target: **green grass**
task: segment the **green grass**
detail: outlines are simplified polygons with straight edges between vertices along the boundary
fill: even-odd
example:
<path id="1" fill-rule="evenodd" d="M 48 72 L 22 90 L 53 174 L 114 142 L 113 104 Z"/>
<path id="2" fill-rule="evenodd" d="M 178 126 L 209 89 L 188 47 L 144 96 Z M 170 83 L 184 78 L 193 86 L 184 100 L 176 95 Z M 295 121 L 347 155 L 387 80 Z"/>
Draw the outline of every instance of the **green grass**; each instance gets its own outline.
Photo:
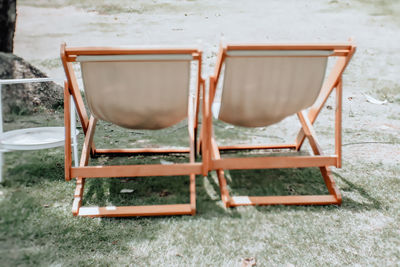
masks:
<path id="1" fill-rule="evenodd" d="M 295 265 L 328 266 L 351 265 L 398 265 L 400 260 L 400 205 L 398 199 L 400 192 L 399 165 L 345 158 L 343 169 L 334 171 L 334 176 L 343 196 L 343 205 L 318 207 L 286 206 L 224 208 L 220 199 L 216 175 L 212 172 L 205 178 L 198 176 L 196 182 L 198 215 L 144 218 L 87 218 L 73 217 L 70 211 L 75 183 L 64 181 L 63 158 L 63 148 L 56 148 L 48 150 L 6 153 L 4 171 L 5 180 L 1 186 L 0 203 L 0 257 L 2 266 L 28 265 L 43 266 L 55 265 L 68 266 L 110 265 L 157 266 L 185 266 L 190 265 L 213 266 L 240 266 L 242 258 L 255 257 L 258 266 Z M 161 177 L 114 179 L 89 179 L 85 187 L 84 205 L 132 205 L 178 203 L 189 202 L 188 177 Z M 327 193 L 318 169 L 307 169 L 227 171 L 228 182 L 232 195 L 282 195 Z M 133 131 L 111 126 L 107 123 L 100 123 L 96 137 L 97 146 L 122 147 L 126 145 L 169 145 L 182 146 L 186 144 L 186 121 L 166 130 L 160 134 L 150 131 Z M 27 116 L 6 116 L 6 130 L 22 127 L 56 125 L 62 124 L 62 112 Z M 157 157 L 131 156 L 119 158 L 99 157 L 91 160 L 108 164 L 157 163 L 161 160 L 174 161 L 188 161 L 186 156 L 176 155 Z M 226 136 L 230 141 L 253 133 L 237 131 Z M 121 189 L 132 189 L 133 193 L 121 194 Z M 220 138 L 225 138 L 220 131 Z"/>
<path id="2" fill-rule="evenodd" d="M 72 216 L 71 208 L 75 183 L 64 181 L 63 148 L 38 151 L 5 153 L 4 180 L 0 187 L 0 266 L 204 266 L 240 266 L 243 258 L 254 257 L 258 266 L 400 266 L 400 168 L 397 162 L 364 158 L 363 155 L 378 153 L 382 144 L 392 147 L 394 152 L 399 151 L 400 137 L 393 133 L 386 133 L 378 129 L 360 129 L 355 121 L 348 127 L 344 126 L 344 160 L 342 169 L 333 169 L 333 175 L 343 196 L 343 206 L 277 206 L 224 208 L 220 199 L 218 181 L 214 172 L 205 177 L 196 176 L 197 216 L 183 216 L 127 218 L 81 218 Z M 83 205 L 133 205 L 179 203 L 189 202 L 188 177 L 163 177 L 111 179 L 87 179 Z M 298 169 L 226 171 L 231 195 L 282 195 L 327 193 L 318 169 Z M 19 5 L 49 8 L 60 8 L 69 5 L 102 15 L 171 13 L 180 14 L 196 10 L 208 10 L 197 1 L 182 1 L 174 2 L 121 0 L 117 3 L 103 0 L 20 0 Z M 186 121 L 160 132 L 127 130 L 99 122 L 96 132 L 95 141 L 98 147 L 134 147 L 183 146 L 187 144 Z M 249 142 L 268 141 L 280 143 L 285 141 L 284 135 L 273 130 L 261 131 L 250 129 L 232 128 L 219 121 L 214 128 L 218 139 L 223 145 L 234 141 Z M 399 17 L 399 2 L 387 0 L 350 2 L 332 0 L 331 5 L 336 10 L 367 8 L 372 18 L 382 17 L 397 21 Z M 25 116 L 5 116 L 5 130 L 29 127 L 62 125 L 62 111 Z M 171 156 L 101 157 L 92 159 L 93 164 L 100 162 L 105 164 L 158 163 L 162 160 L 178 162 L 187 160 L 187 156 L 175 155 Z M 393 105 L 399 105 L 399 84 L 377 84 L 368 93 L 381 100 L 386 99 Z M 322 125 L 318 133 L 322 142 L 332 133 L 332 126 Z M 59 60 L 47 59 L 36 63 L 50 69 L 58 67 Z M 110 25 L 103 23 L 98 27 L 102 32 L 112 31 L 118 23 Z M 356 156 L 345 153 L 350 147 L 362 153 Z M 397 113 L 388 114 L 392 120 L 400 120 Z M 132 189 L 133 193 L 121 194 L 121 189 Z M 371 121 L 378 120 L 378 115 L 369 113 Z M 354 110 L 353 119 L 360 115 Z"/>

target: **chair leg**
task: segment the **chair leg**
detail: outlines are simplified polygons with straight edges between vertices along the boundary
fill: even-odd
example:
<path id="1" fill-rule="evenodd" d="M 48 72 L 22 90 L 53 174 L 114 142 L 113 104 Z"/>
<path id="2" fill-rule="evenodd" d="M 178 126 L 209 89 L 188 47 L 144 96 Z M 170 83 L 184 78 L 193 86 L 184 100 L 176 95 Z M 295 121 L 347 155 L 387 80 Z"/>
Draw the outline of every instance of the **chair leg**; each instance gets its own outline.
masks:
<path id="1" fill-rule="evenodd" d="M 194 174 L 190 174 L 189 179 L 190 177 L 190 199 L 191 215 L 195 215 L 196 213 L 196 185 L 195 180 L 196 176 Z"/>
<path id="2" fill-rule="evenodd" d="M 220 188 L 221 199 L 225 206 L 225 207 L 229 208 L 231 205 L 231 198 L 229 195 L 229 191 L 228 191 L 226 179 L 223 170 L 218 170 L 216 171 Z"/>
<path id="3" fill-rule="evenodd" d="M 342 197 L 340 192 L 336 185 L 336 184 L 332 176 L 332 174 L 329 167 L 321 167 L 320 170 L 323 177 L 329 193 L 335 197 L 338 203 L 336 204 L 340 205 L 342 202 Z"/>
<path id="4" fill-rule="evenodd" d="M 79 210 L 81 206 L 83 196 L 85 179 L 83 178 L 77 178 L 76 185 L 76 187 L 74 195 L 74 200 L 72 206 L 72 212 L 74 216 L 77 216 L 79 214 Z"/>
<path id="5" fill-rule="evenodd" d="M 227 208 L 230 207 L 231 199 L 229 195 L 229 191 L 228 191 L 226 179 L 223 170 L 219 169 L 220 170 L 216 170 L 217 175 L 220 188 L 220 190 L 221 198 L 224 204 Z M 215 159 L 219 159 L 221 158 L 217 144 L 214 138 L 212 138 L 211 143 L 211 149 L 212 157 Z"/>

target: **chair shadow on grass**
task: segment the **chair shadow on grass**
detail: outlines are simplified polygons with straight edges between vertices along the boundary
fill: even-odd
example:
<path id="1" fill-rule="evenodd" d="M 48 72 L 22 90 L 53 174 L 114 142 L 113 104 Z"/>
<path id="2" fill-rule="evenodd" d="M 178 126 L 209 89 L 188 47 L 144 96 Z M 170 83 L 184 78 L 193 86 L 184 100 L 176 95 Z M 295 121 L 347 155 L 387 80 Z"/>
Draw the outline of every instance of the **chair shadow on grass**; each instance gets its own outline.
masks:
<path id="1" fill-rule="evenodd" d="M 189 176 L 183 176 L 162 177 L 109 178 L 86 179 L 85 191 L 83 199 L 83 206 L 100 206 L 113 205 L 117 206 L 132 205 L 172 204 L 189 203 Z M 297 169 L 240 170 L 225 171 L 230 192 L 232 196 L 243 195 L 261 196 L 276 195 L 297 195 L 328 194 L 325 184 L 318 168 L 299 168 Z M 44 181 L 55 181 L 64 179 L 63 169 L 60 162 L 62 157 L 56 157 L 40 151 L 36 151 L 24 157 L 31 159 L 14 166 L 8 167 L 5 176 L 4 186 L 8 187 L 21 186 L 31 186 Z M 241 216 L 236 208 L 227 209 L 223 207 L 220 197 L 218 181 L 214 171 L 205 178 L 197 175 L 196 182 L 197 216 Z M 364 209 L 382 209 L 382 203 L 370 195 L 367 190 L 336 172 L 332 172 L 343 197 L 341 209 L 359 210 Z M 159 163 L 160 159 L 176 162 L 189 160 L 183 156 L 158 156 L 151 159 L 152 163 Z M 121 162 L 146 163 L 144 157 L 133 158 L 119 157 Z M 6 160 L 11 162 L 21 155 L 14 151 Z M 112 164 L 117 164 L 114 159 L 110 159 Z M 263 207 L 257 207 L 257 209 L 266 211 Z M 335 208 L 337 206 L 326 206 Z"/>
<path id="2" fill-rule="evenodd" d="M 110 206 L 153 205 L 178 204 L 187 204 L 190 202 L 189 181 L 189 176 L 184 176 L 148 177 L 112 178 L 86 179 L 85 190 L 82 204 L 85 206 Z M 204 188 L 204 180 L 202 176 L 196 175 L 196 207 L 197 209 L 196 216 L 200 216 L 204 215 L 209 216 L 228 212 L 223 207 L 216 204 L 220 199 L 211 199 Z"/>
<path id="3" fill-rule="evenodd" d="M 370 195 L 367 190 L 360 186 L 353 183 L 336 172 L 332 171 L 334 178 L 338 179 L 346 185 L 340 188 L 343 196 L 342 207 L 346 209 L 356 210 L 365 209 L 375 209 L 379 210 L 385 208 L 380 201 Z M 357 194 L 360 201 L 357 201 L 350 197 L 347 197 L 348 193 Z"/>
<path id="4" fill-rule="evenodd" d="M 284 196 L 295 195 L 314 195 L 329 194 L 320 172 L 318 168 L 295 168 L 291 169 L 270 169 L 248 170 L 235 170 L 225 171 L 225 175 L 227 179 L 228 187 L 230 192 L 230 196 L 269 196 L 280 195 Z M 366 209 L 381 209 L 382 205 L 379 201 L 370 195 L 364 188 L 353 183 L 335 172 L 332 172 L 343 198 L 341 209 L 359 210 Z M 216 175 L 209 175 L 207 178 L 212 185 L 214 190 L 219 193 L 219 187 Z M 256 206 L 256 209 L 262 212 L 266 212 L 265 206 Z M 300 209 L 308 206 L 290 206 L 287 208 Z M 327 205 L 326 208 L 332 207 L 336 210 L 337 205 Z M 358 196 L 355 200 L 352 196 Z M 318 210 L 318 206 L 313 207 Z M 346 185 L 344 188 L 343 183 Z"/>
<path id="5" fill-rule="evenodd" d="M 187 174 L 182 176 L 135 177 L 119 178 L 108 178 L 86 179 L 85 188 L 82 204 L 84 206 L 131 206 L 154 205 L 177 204 L 190 204 L 189 177 Z M 163 160 L 169 162 L 189 162 L 187 155 L 158 155 L 144 157 L 129 156 L 109 157 L 104 165 L 114 164 L 118 165 L 122 163 L 127 164 L 158 164 Z M 196 175 L 196 215 L 215 214 L 221 214 L 225 209 L 221 206 L 215 205 L 214 201 L 219 201 L 219 197 L 213 200 L 211 200 L 204 188 L 204 178 L 200 175 Z"/>

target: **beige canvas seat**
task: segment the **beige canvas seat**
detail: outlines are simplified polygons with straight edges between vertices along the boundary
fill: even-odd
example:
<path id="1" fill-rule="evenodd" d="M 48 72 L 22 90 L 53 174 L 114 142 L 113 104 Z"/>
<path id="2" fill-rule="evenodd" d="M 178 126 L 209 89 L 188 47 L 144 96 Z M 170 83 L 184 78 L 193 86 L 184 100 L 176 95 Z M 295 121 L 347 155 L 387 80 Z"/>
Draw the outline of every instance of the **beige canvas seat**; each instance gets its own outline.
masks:
<path id="1" fill-rule="evenodd" d="M 205 126 L 202 131 L 202 142 L 207 142 L 206 149 L 202 153 L 209 170 L 217 170 L 222 199 L 226 206 L 284 204 L 341 204 L 341 197 L 330 173 L 329 166 L 341 167 L 341 120 L 342 74 L 355 51 L 355 46 L 350 43 L 346 44 L 300 45 L 232 45 L 222 46 L 219 53 L 214 76 L 210 77 L 210 90 L 209 97 L 205 103 L 206 113 Z M 284 196 L 243 196 L 231 197 L 227 189 L 227 185 L 223 170 L 230 169 L 251 169 L 294 168 L 299 167 L 319 167 L 328 189 L 330 195 Z M 297 114 L 302 126 L 294 144 L 245 145 L 218 146 L 213 134 L 211 110 L 211 106 L 215 98 L 217 85 L 223 69 L 223 76 L 221 100 L 218 119 L 233 125 L 245 127 L 264 127 L 278 122 L 290 115 Z M 329 95 L 336 87 L 335 155 L 325 155 L 318 143 L 313 124 Z M 231 158 L 221 157 L 219 152 L 224 150 L 253 149 L 287 149 L 300 150 L 306 136 L 315 155 L 309 156 L 292 156 Z M 337 61 L 329 75 L 325 78 L 328 58 L 336 57 Z"/>
<path id="2" fill-rule="evenodd" d="M 65 86 L 65 121 L 66 135 L 69 135 L 70 120 L 68 110 L 69 95 L 73 96 L 85 136 L 79 168 L 71 166 L 70 138 L 66 138 L 65 151 L 65 169 L 66 179 L 76 178 L 77 182 L 73 205 L 73 214 L 83 216 L 141 216 L 195 214 L 196 209 L 195 192 L 195 175 L 207 172 L 202 163 L 195 163 L 195 143 L 197 133 L 198 111 L 200 85 L 204 89 L 204 81 L 201 77 L 201 52 L 197 49 L 141 49 L 88 47 L 75 47 L 69 48 L 64 43 L 61 47 L 61 56 L 67 79 Z M 190 200 L 188 204 L 111 207 L 81 207 L 84 183 L 86 178 L 153 176 L 173 176 L 189 175 Z M 135 149 L 131 148 L 111 149 L 101 149 L 94 146 L 93 138 L 97 120 L 103 120 L 130 129 L 142 129 L 155 130 L 167 128 L 181 121 L 188 118 L 189 149 L 159 148 Z M 191 162 L 167 165 L 158 164 L 144 165 L 102 166 L 88 166 L 89 155 L 106 154 L 112 154 L 159 153 L 189 153 Z M 85 96 L 91 115 L 89 119 L 85 109 L 73 68 L 73 62 L 78 62 L 81 69 Z M 196 89 L 194 95 L 189 94 L 192 62 L 197 62 Z"/>

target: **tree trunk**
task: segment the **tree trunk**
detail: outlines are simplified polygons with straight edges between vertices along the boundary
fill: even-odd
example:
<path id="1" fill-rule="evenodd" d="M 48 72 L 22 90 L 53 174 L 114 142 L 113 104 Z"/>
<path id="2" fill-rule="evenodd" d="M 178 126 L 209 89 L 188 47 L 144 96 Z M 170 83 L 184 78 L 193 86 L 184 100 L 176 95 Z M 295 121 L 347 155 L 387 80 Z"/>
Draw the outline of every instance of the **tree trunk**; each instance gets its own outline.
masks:
<path id="1" fill-rule="evenodd" d="M 16 0 L 0 0 L 0 52 L 4 52 L 11 53 L 13 52 L 13 43 L 16 21 Z"/>

